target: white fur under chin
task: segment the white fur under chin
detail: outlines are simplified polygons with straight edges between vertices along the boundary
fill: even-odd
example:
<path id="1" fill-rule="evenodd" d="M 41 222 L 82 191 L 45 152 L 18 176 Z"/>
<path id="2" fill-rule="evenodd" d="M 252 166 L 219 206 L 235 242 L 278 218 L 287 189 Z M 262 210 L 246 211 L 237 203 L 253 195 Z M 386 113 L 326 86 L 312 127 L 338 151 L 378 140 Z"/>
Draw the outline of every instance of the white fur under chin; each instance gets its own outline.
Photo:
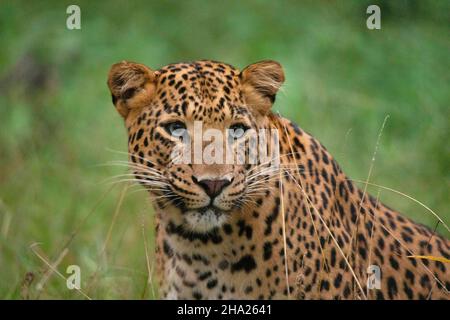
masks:
<path id="1" fill-rule="evenodd" d="M 222 226 L 226 221 L 226 215 L 221 213 L 217 213 L 212 209 L 208 209 L 203 213 L 196 211 L 187 211 L 185 214 L 185 218 L 189 228 L 193 231 L 197 232 L 206 233 L 210 231 L 214 228 Z"/>

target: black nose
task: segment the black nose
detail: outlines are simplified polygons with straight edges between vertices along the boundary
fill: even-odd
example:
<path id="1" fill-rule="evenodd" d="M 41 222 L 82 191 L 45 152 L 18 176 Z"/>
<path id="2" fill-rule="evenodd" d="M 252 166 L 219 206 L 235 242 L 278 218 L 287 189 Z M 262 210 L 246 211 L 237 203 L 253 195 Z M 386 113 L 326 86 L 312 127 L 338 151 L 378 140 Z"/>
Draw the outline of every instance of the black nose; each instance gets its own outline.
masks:
<path id="1" fill-rule="evenodd" d="M 214 198 L 215 197 L 221 193 L 223 189 L 231 183 L 231 180 L 224 179 L 218 180 L 211 180 L 209 179 L 199 180 L 193 176 L 192 178 L 194 182 L 202 187 L 206 193 L 210 198 Z"/>

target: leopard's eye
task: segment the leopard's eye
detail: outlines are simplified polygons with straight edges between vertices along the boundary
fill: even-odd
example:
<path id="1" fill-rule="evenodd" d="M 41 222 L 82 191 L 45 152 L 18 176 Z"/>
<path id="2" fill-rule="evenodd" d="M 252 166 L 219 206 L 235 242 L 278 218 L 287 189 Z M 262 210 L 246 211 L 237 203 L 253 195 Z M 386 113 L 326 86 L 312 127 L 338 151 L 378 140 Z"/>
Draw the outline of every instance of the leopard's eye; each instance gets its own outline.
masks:
<path id="1" fill-rule="evenodd" d="M 163 126 L 166 131 L 166 132 L 175 137 L 181 137 L 185 134 L 186 126 L 183 122 L 179 121 L 175 121 L 164 124 Z"/>
<path id="2" fill-rule="evenodd" d="M 233 139 L 238 139 L 242 137 L 249 128 L 249 127 L 244 124 L 240 123 L 236 123 L 238 124 L 233 124 L 229 129 L 229 137 Z"/>

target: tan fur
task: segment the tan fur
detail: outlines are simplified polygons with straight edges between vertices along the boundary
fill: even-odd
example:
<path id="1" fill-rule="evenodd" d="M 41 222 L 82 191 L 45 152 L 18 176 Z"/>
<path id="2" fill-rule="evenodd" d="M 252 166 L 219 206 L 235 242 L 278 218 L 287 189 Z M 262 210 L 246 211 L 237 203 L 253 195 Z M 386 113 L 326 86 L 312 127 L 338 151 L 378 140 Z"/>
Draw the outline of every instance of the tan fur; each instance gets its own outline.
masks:
<path id="1" fill-rule="evenodd" d="M 242 82 L 242 90 L 244 94 L 247 105 L 258 110 L 263 114 L 267 114 L 269 112 L 273 102 L 269 97 L 272 96 L 274 97 L 284 82 L 285 80 L 284 72 L 281 65 L 277 62 L 268 60 L 249 65 L 241 72 Z"/>
<path id="2" fill-rule="evenodd" d="M 450 266 L 440 261 L 412 259 L 408 256 L 418 255 L 450 259 L 450 241 L 434 233 L 429 228 L 413 222 L 359 189 L 344 173 L 328 151 L 313 137 L 288 120 L 269 112 L 275 95 L 285 79 L 280 63 L 268 61 L 253 64 L 241 71 L 229 65 L 212 61 L 196 61 L 169 65 L 156 71 L 139 64 L 124 62 L 113 66 L 108 81 L 118 111 L 125 119 L 130 157 L 130 167 L 136 178 L 148 190 L 156 212 L 156 255 L 161 298 L 182 299 L 366 299 L 449 299 Z M 280 140 L 281 170 L 263 174 L 265 166 L 186 164 L 175 164 L 170 157 L 177 140 L 167 132 L 166 123 L 181 122 L 192 136 L 192 122 L 200 121 L 208 127 L 222 131 L 239 122 L 253 129 L 278 129 Z M 221 180 L 226 173 L 234 178 L 214 199 L 214 214 L 201 208 L 211 208 L 211 199 L 195 178 L 204 175 Z M 381 290 L 367 290 L 367 267 L 372 264 L 381 267 Z M 207 227 L 199 231 L 200 223 Z"/>

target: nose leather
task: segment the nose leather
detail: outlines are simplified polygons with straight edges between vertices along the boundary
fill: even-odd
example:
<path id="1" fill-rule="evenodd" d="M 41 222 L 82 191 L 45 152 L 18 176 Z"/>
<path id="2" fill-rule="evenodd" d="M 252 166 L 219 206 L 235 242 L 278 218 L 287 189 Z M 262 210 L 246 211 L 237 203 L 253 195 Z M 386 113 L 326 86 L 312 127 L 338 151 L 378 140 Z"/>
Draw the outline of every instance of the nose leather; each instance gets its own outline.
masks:
<path id="1" fill-rule="evenodd" d="M 213 198 L 220 194 L 225 187 L 229 185 L 232 182 L 226 179 L 216 180 L 205 179 L 200 181 L 194 178 L 194 182 L 201 186 L 209 197 Z"/>

